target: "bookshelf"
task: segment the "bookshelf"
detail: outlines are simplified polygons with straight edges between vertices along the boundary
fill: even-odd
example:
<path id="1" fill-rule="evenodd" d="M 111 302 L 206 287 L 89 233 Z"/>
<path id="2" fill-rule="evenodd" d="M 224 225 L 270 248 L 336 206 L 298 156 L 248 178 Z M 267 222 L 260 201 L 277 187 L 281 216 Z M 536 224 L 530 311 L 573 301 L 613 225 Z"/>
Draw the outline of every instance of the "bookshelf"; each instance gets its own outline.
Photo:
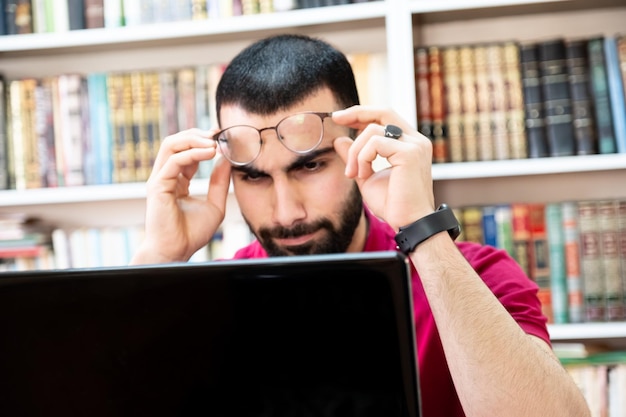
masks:
<path id="1" fill-rule="evenodd" d="M 556 36 L 579 37 L 600 34 L 612 35 L 626 29 L 626 6 L 622 0 L 451 0 L 437 2 L 428 0 L 378 0 L 364 3 L 201 21 L 163 23 L 129 27 L 0 37 L 0 71 L 9 79 L 21 77 L 40 77 L 70 72 L 121 71 L 219 63 L 226 62 L 250 42 L 268 35 L 286 31 L 323 37 L 347 53 L 382 52 L 387 53 L 388 77 L 385 81 L 391 106 L 405 118 L 415 124 L 416 118 L 413 48 L 417 45 L 467 43 L 511 39 L 526 41 Z M 452 205 L 489 204 L 518 200 L 547 202 L 568 199 L 599 198 L 626 198 L 626 154 L 547 158 L 434 165 L 433 170 L 436 200 Z M 143 221 L 145 188 L 143 183 L 16 191 L 0 191 L 0 212 L 25 212 L 62 227 L 85 226 L 118 226 L 139 224 Z M 550 326 L 554 340 L 608 339 L 622 348 L 626 348 L 626 323 L 599 323 L 595 324 Z M 194 180 L 191 194 L 202 195 L 208 186 L 208 180 Z M 234 214 L 226 219 L 225 229 L 231 221 L 240 228 L 241 219 Z M 237 206 L 232 195 L 228 204 Z"/>

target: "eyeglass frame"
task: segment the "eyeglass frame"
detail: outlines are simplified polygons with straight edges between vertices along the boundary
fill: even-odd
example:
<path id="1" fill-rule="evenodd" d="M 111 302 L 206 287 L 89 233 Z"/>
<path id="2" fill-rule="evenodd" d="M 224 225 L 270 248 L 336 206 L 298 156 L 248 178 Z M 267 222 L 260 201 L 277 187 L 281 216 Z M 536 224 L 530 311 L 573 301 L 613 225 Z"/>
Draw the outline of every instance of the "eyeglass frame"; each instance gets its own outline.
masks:
<path id="1" fill-rule="evenodd" d="M 276 136 L 281 144 L 288 150 L 297 154 L 305 154 L 314 150 L 321 144 L 325 132 L 324 127 L 324 120 L 327 118 L 332 116 L 333 112 L 326 112 L 304 111 L 289 115 L 283 118 L 274 126 L 270 126 L 259 129 L 253 126 L 244 124 L 231 126 L 221 130 L 212 136 L 212 138 L 218 145 L 221 148 L 219 136 L 224 132 L 233 128 L 240 127 L 248 127 L 257 131 L 259 136 L 259 149 L 256 155 L 248 162 L 240 162 L 234 161 L 222 151 L 222 155 L 233 165 L 238 166 L 244 166 L 252 163 L 258 158 L 262 150 L 263 142 L 262 132 L 268 130 L 272 130 L 276 132 Z M 298 115 L 306 115 L 308 114 L 315 115 L 319 117 L 322 123 L 322 127 L 319 139 L 317 141 L 313 146 L 306 150 L 299 151 L 294 150 L 287 146 L 281 135 L 278 133 L 278 128 L 283 121 Z"/>

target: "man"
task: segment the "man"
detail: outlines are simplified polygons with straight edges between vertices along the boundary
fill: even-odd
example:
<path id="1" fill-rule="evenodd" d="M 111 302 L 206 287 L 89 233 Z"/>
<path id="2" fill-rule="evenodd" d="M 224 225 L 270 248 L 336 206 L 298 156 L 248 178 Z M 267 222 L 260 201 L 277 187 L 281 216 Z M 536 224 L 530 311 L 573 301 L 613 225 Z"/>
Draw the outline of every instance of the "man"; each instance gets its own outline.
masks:
<path id="1" fill-rule="evenodd" d="M 432 146 L 429 140 L 391 110 L 359 106 L 353 73 L 344 55 L 323 41 L 295 35 L 267 37 L 246 48 L 227 66 L 215 94 L 220 130 L 186 130 L 164 139 L 148 184 L 145 240 L 133 258 L 133 264 L 184 261 L 209 241 L 224 218 L 230 180 L 242 214 L 257 240 L 236 253 L 236 259 L 284 255 L 389 250 L 396 250 L 395 234 L 402 229 L 400 244 L 412 261 L 415 315 L 424 416 L 589 416 L 583 396 L 553 354 L 536 293 L 537 287 L 505 252 L 470 243 L 455 243 L 448 210 L 435 211 L 431 171 Z M 195 199 L 188 195 L 188 186 L 201 161 L 216 158 L 206 199 Z M 377 155 L 387 159 L 389 166 L 378 171 L 372 168 Z M 436 218 L 443 221 L 443 227 L 431 221 Z M 418 220 L 414 228 L 404 229 Z"/>

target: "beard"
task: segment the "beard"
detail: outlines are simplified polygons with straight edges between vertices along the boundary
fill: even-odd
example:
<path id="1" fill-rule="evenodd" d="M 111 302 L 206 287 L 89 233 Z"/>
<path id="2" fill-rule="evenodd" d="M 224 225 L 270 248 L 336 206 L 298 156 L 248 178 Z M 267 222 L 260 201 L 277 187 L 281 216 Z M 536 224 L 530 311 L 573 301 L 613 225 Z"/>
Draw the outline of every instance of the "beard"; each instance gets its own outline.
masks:
<path id="1" fill-rule="evenodd" d="M 282 256 L 316 254 L 342 253 L 346 251 L 352 240 L 362 214 L 362 198 L 357 185 L 355 183 L 348 196 L 341 207 L 338 226 L 336 227 L 330 219 L 324 217 L 309 223 L 300 223 L 290 227 L 277 226 L 270 228 L 260 227 L 257 232 L 251 227 L 249 222 L 244 218 L 249 227 L 269 256 Z M 280 238 L 292 238 L 316 232 L 321 230 L 325 232 L 322 237 L 301 245 L 286 247 L 277 245 L 273 239 Z"/>

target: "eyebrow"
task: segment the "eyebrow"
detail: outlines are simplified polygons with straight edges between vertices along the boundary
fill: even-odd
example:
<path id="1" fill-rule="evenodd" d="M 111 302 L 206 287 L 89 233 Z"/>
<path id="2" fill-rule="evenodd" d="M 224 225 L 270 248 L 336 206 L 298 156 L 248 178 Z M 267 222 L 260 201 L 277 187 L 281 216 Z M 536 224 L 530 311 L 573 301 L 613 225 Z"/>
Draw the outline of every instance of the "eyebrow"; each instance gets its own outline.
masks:
<path id="1" fill-rule="evenodd" d="M 320 156 L 334 152 L 334 148 L 332 147 L 321 148 L 299 156 L 290 164 L 286 167 L 285 171 L 288 172 L 300 169 L 304 166 Z M 254 176 L 267 175 L 267 173 L 254 167 L 251 163 L 250 165 L 238 166 L 232 166 L 231 169 L 238 172 L 248 175 Z"/>

